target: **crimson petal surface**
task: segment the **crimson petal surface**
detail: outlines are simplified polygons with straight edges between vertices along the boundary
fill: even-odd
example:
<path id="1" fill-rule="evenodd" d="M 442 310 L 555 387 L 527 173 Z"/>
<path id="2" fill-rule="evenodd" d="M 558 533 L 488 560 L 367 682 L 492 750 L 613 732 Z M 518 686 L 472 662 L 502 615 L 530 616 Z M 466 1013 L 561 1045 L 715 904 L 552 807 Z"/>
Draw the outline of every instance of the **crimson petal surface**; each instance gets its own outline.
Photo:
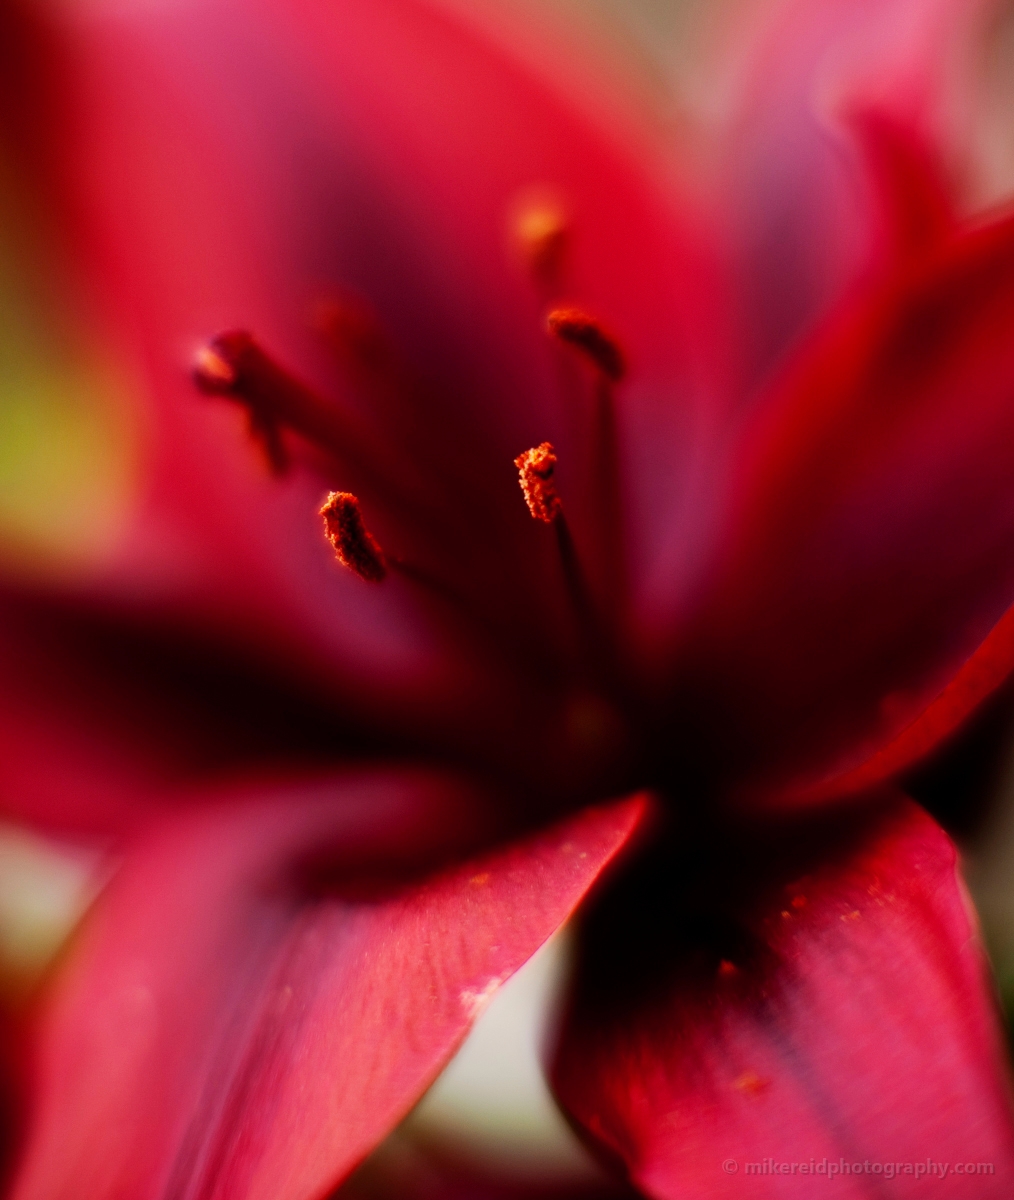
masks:
<path id="1" fill-rule="evenodd" d="M 812 1197 L 825 1187 L 844 1197 L 916 1197 L 927 1192 L 957 1200 L 1001 1200 L 1014 1188 L 1014 1125 L 994 996 L 949 839 L 919 807 L 902 799 L 863 819 L 813 826 L 794 850 L 759 839 L 719 848 L 709 864 L 673 863 L 656 894 L 651 938 L 635 940 L 621 908 L 590 922 L 585 960 L 554 1069 L 556 1093 L 590 1139 L 627 1166 L 634 1183 L 654 1197 Z M 632 889 L 644 898 L 644 870 Z"/>
<path id="2" fill-rule="evenodd" d="M 412 861 L 453 839 L 476 799 L 440 777 L 373 773 L 211 803 L 156 828 L 134 844 L 62 963 L 40 1023 L 34 1071 L 34 1130 L 13 1189 L 18 1200 L 191 1196 L 306 1200 L 326 1194 L 408 1110 L 446 1061 L 496 988 L 556 930 L 636 824 L 642 807 L 637 799 L 586 811 L 534 836 L 420 876 Z"/>

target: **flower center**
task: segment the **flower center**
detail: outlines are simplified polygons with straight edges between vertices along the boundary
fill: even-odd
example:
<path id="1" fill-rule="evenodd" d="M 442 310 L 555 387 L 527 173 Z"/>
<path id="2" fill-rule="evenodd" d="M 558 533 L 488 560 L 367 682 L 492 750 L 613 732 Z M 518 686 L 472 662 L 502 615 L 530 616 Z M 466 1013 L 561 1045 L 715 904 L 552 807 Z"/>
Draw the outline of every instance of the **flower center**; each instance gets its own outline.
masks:
<path id="1" fill-rule="evenodd" d="M 407 546 L 450 547 L 461 533 L 474 544 L 475 526 L 464 524 L 460 489 L 429 463 L 415 463 L 412 446 L 393 446 L 366 419 L 394 420 L 393 429 L 423 411 L 377 318 L 363 302 L 343 299 L 320 306 L 314 322 L 365 404 L 364 416 L 322 396 L 286 370 L 247 330 L 220 333 L 199 351 L 192 366 L 195 383 L 204 394 L 232 398 L 245 408 L 253 441 L 259 445 L 275 475 L 287 473 L 301 444 L 315 452 L 333 489 L 318 512 L 339 563 L 370 584 L 381 584 L 393 571 L 455 611 L 459 621 L 501 643 L 505 618 L 494 611 L 501 598 L 469 595 L 482 584 L 456 578 L 453 567 L 422 566 L 373 536 L 361 499 L 398 518 L 385 529 L 385 541 L 405 539 Z M 578 654 L 584 686 L 612 691 L 617 679 L 614 630 L 622 585 L 622 530 L 613 391 L 626 372 L 625 354 L 599 321 L 576 307 L 549 306 L 546 332 L 592 368 L 592 388 L 586 404 L 583 461 L 574 473 L 581 519 L 575 541 L 556 479 L 557 454 L 547 440 L 516 457 L 524 500 L 535 521 L 553 528 L 556 557 L 571 624 L 570 647 L 556 655 Z M 550 287 L 558 287 L 568 230 L 559 210 L 544 207 L 522 214 L 515 231 L 542 303 Z M 542 652 L 529 649 L 524 659 L 534 663 Z"/>

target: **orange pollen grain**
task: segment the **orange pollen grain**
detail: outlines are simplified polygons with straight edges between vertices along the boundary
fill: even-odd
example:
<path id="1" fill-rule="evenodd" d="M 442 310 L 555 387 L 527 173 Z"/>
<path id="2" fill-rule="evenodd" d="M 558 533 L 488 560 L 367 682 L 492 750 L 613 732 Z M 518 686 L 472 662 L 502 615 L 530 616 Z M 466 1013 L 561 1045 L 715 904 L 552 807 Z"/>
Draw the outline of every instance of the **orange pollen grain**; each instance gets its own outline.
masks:
<path id="1" fill-rule="evenodd" d="M 527 504 L 533 518 L 551 524 L 562 512 L 562 504 L 557 494 L 553 480 L 557 458 L 550 442 L 545 442 L 520 454 L 514 461 L 519 470 L 520 484 Z"/>
<path id="2" fill-rule="evenodd" d="M 614 382 L 620 381 L 626 371 L 625 358 L 616 340 L 606 333 L 602 326 L 595 318 L 578 309 L 555 309 L 547 315 L 547 329 L 560 340 L 572 345 L 586 355 L 601 373 Z"/>
<path id="3" fill-rule="evenodd" d="M 765 1090 L 770 1081 L 759 1076 L 756 1072 L 748 1070 L 738 1077 L 734 1083 L 734 1087 L 738 1090 L 747 1094 L 751 1094 L 755 1095 Z"/>
<path id="4" fill-rule="evenodd" d="M 387 571 L 385 556 L 377 541 L 366 529 L 357 496 L 346 492 L 330 492 L 325 503 L 319 511 L 324 520 L 326 535 L 335 550 L 339 562 L 365 580 L 379 582 L 385 578 Z"/>

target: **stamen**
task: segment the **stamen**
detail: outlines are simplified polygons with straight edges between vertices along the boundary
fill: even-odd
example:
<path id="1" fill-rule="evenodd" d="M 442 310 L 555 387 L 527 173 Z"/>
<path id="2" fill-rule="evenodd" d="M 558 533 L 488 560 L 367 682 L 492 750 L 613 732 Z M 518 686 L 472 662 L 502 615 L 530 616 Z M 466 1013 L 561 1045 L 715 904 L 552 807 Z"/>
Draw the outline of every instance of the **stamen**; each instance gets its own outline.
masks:
<path id="1" fill-rule="evenodd" d="M 287 470 L 289 463 L 277 415 L 257 388 L 251 385 L 247 377 L 258 352 L 250 335 L 239 330 L 221 336 L 199 350 L 195 358 L 193 370 L 194 378 L 199 390 L 208 395 L 235 396 L 247 404 L 251 435 L 261 443 L 274 473 L 281 474 Z"/>
<path id="2" fill-rule="evenodd" d="M 550 442 L 543 442 L 538 446 L 526 451 L 514 460 L 519 470 L 520 484 L 532 517 L 549 524 L 562 514 L 562 504 L 556 491 L 553 479 L 557 457 Z"/>
<path id="3" fill-rule="evenodd" d="M 219 335 L 198 352 L 194 360 L 193 375 L 198 388 L 206 394 L 234 397 L 248 408 L 253 432 L 265 441 L 274 463 L 279 463 L 284 453 L 279 432 L 285 426 L 320 449 L 344 461 L 362 462 L 366 457 L 363 435 L 355 423 L 338 408 L 322 399 L 273 360 L 247 331 L 237 330 Z"/>
<path id="4" fill-rule="evenodd" d="M 547 327 L 557 338 L 574 346 L 586 355 L 601 373 L 612 381 L 617 382 L 624 376 L 626 369 L 625 358 L 617 342 L 607 334 L 596 319 L 578 309 L 555 309 L 548 314 Z"/>
<path id="5" fill-rule="evenodd" d="M 534 200 L 516 211 L 514 225 L 514 233 L 522 253 L 530 270 L 537 280 L 548 285 L 555 283 L 559 277 L 567 249 L 569 234 L 569 221 L 561 206 L 544 197 L 540 200 Z"/>
<path id="6" fill-rule="evenodd" d="M 357 497 L 350 492 L 330 492 L 319 513 L 324 519 L 326 535 L 335 550 L 339 562 L 365 580 L 376 582 L 383 580 L 387 573 L 386 559 L 377 541 L 366 529 Z"/>

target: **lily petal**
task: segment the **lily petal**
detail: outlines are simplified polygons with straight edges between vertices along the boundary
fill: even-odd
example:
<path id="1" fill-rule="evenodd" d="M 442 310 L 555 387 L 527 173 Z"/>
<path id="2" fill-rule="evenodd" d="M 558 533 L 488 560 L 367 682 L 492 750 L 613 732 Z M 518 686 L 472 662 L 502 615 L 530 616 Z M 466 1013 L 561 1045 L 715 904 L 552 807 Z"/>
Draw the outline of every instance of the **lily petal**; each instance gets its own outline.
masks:
<path id="1" fill-rule="evenodd" d="M 591 1139 L 625 1163 L 634 1182 L 653 1197 L 812 1197 L 833 1163 L 841 1196 L 916 1197 L 929 1185 L 940 1196 L 1000 1200 L 1014 1187 L 1014 1123 L 994 997 L 951 842 L 924 812 L 901 799 L 858 821 L 815 824 L 794 840 L 726 842 L 706 864 L 670 861 L 667 876 L 654 867 L 656 919 L 652 939 L 631 940 L 623 904 L 636 891 L 646 898 L 644 868 L 623 893 L 604 896 L 587 932 L 586 957 L 555 1067 L 557 1094 Z M 779 1164 L 766 1178 L 745 1178 L 766 1161 Z M 963 1172 L 970 1160 L 990 1166 L 970 1180 Z"/>
<path id="2" fill-rule="evenodd" d="M 962 674 L 944 703 L 948 714 L 909 740 L 909 753 L 923 753 L 932 745 L 932 730 L 947 732 L 1011 669 L 1010 637 L 992 633 L 1014 598 L 1014 340 L 1014 220 L 1006 219 L 958 237 L 833 323 L 779 383 L 759 418 L 746 429 L 726 554 L 703 604 L 699 628 L 688 637 L 693 704 L 705 710 L 718 774 L 765 789 L 777 778 L 786 786 L 791 754 L 792 789 L 847 790 L 833 782 L 893 742 Z M 981 645 L 989 663 L 968 663 Z M 890 767 L 904 766 L 904 754 L 894 754 Z"/>
<path id="3" fill-rule="evenodd" d="M 342 711 L 284 667 L 231 657 L 226 647 L 187 637 L 182 630 L 137 623 L 129 612 L 115 612 L 33 591 L 0 590 L 0 812 L 59 832 L 118 837 L 150 819 L 152 809 L 200 792 L 209 777 L 266 774 L 275 777 L 316 769 L 369 747 L 349 710 Z"/>
<path id="4" fill-rule="evenodd" d="M 729 112 L 707 124 L 709 160 L 714 160 L 713 195 L 729 257 L 730 301 L 738 321 L 735 349 L 730 357 L 740 411 L 770 400 L 770 378 L 829 313 L 860 288 L 891 275 L 905 261 L 932 249 L 953 230 L 961 201 L 957 185 L 967 139 L 955 131 L 967 118 L 961 107 L 971 89 L 966 58 L 992 0 L 777 0 L 757 7 L 753 18 L 730 20 L 727 40 L 701 77 L 710 102 L 723 94 L 722 78 L 734 79 Z M 688 591 L 681 569 L 689 553 L 685 537 L 660 556 L 639 600 L 641 628 L 664 640 L 685 617 Z M 686 493 L 700 540 L 722 538 L 714 480 L 722 471 L 722 452 L 709 460 L 713 489 Z"/>
<path id="5" fill-rule="evenodd" d="M 904 259 L 933 249 L 956 231 L 957 215 L 953 191 L 933 150 L 919 139 L 916 132 L 880 110 L 857 110 L 851 121 L 866 157 L 869 171 L 878 194 L 884 229 L 883 240 L 890 249 L 886 257 L 892 266 Z"/>
<path id="6" fill-rule="evenodd" d="M 787 0 L 766 6 L 760 19 L 745 26 L 746 63 L 734 102 L 735 112 L 720 190 L 732 199 L 741 236 L 739 251 L 757 379 L 854 284 L 893 255 L 895 247 L 883 207 L 882 173 L 874 161 L 868 188 L 861 165 L 843 137 L 856 112 L 874 112 L 908 134 L 929 158 L 953 170 L 960 160 L 961 102 L 969 88 L 965 58 L 991 0 L 824 0 Z"/>
<path id="7" fill-rule="evenodd" d="M 220 802 L 157 827 L 137 843 L 91 914 L 60 971 L 40 1024 L 31 1135 L 12 1193 L 21 1200 L 191 1195 L 302 1200 L 326 1194 L 408 1110 L 451 1054 L 490 995 L 560 925 L 639 820 L 640 800 L 586 811 L 542 833 L 420 878 L 418 864 L 468 828 L 469 796 L 447 779 L 389 773 L 331 778 L 318 786 Z"/>

